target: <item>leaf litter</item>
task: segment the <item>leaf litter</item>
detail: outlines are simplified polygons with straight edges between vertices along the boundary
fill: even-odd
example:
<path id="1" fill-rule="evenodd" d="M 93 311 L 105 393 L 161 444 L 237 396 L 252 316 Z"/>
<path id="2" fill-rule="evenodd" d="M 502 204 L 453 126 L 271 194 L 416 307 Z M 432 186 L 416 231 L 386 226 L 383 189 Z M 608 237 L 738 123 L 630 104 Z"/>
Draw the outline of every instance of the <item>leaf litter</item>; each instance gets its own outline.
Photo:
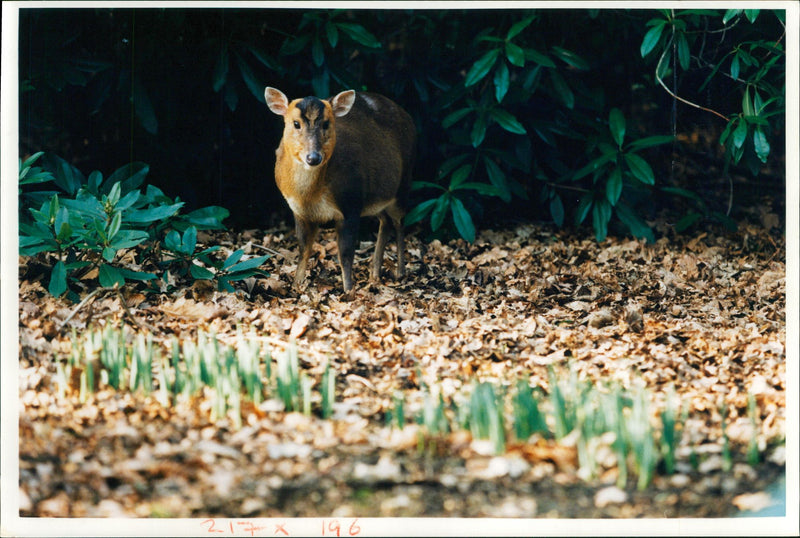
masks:
<path id="1" fill-rule="evenodd" d="M 785 246 L 780 233 L 745 224 L 737 234 L 663 238 L 651 245 L 635 240 L 610 238 L 602 244 L 538 226 L 524 225 L 513 229 L 481 232 L 475 243 L 408 240 L 408 276 L 397 283 L 386 273 L 381 283 L 367 283 L 371 243 L 363 242 L 354 267 L 357 289 L 350 301 L 343 299 L 332 233 L 325 232 L 312 257 L 310 283 L 300 292 L 291 291 L 296 246 L 284 229 L 203 234 L 209 244 L 246 245 L 249 250 L 273 252 L 265 267 L 272 276 L 244 283 L 239 294 L 228 294 L 188 283 L 174 294 L 102 293 L 80 308 L 49 296 L 25 259 L 20 259 L 20 513 L 24 516 L 87 517 L 461 516 L 481 517 L 722 517 L 773 502 L 763 493 L 785 470 Z M 331 419 L 287 411 L 273 394 L 259 404 L 243 401 L 241 427 L 229 415 L 212 420 L 209 391 L 166 407 L 152 395 L 100 387 L 81 404 L 77 387 L 59 394 L 56 363 L 70 351 L 73 337 L 93 326 L 124 323 L 131 314 L 153 330 L 153 340 L 166 346 L 170 338 L 191 339 L 203 331 L 232 346 L 240 329 L 276 354 L 296 343 L 302 371 L 318 384 L 327 363 L 336 373 L 336 398 Z M 535 434 L 523 442 L 510 437 L 504 453 L 460 428 L 433 435 L 416 421 L 432 388 L 452 403 L 474 380 L 509 387 L 521 378 L 544 393 L 552 390 L 547 369 L 601 386 L 612 381 L 629 390 L 644 385 L 659 410 L 672 389 L 686 414 L 674 475 L 658 471 L 648 487 L 639 491 L 632 476 L 621 487 L 611 438 L 593 446 L 597 473 L 584 471 L 574 436 L 556 440 Z M 400 393 L 406 403 L 406 427 L 387 424 Z M 732 467 L 725 464 L 721 409 L 734 455 Z M 742 456 L 754 438 L 762 461 L 752 468 Z M 748 415 L 748 397 L 755 398 L 757 420 L 755 429 Z"/>

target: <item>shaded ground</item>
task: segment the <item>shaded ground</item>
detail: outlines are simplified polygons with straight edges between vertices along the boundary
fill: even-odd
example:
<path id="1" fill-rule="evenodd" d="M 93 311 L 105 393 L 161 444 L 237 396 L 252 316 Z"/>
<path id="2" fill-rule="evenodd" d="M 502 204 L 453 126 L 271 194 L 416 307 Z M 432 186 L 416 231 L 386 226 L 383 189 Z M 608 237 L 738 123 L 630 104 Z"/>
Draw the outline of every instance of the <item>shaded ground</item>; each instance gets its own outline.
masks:
<path id="1" fill-rule="evenodd" d="M 218 294 L 201 283 L 164 295 L 126 294 L 127 307 L 138 323 L 153 330 L 158 341 L 214 330 L 221 342 L 234 343 L 236 326 L 251 331 L 277 352 L 296 337 L 303 370 L 318 381 L 327 358 L 337 371 L 337 404 L 332 421 L 285 412 L 275 400 L 245 407 L 244 428 L 237 430 L 229 419 L 210 421 L 208 398 L 199 397 L 168 409 L 139 394 L 101 390 L 84 405 L 73 391 L 60 398 L 55 387 L 55 358 L 70 351 L 70 329 L 119 321 L 127 316 L 116 294 L 101 295 L 81 308 L 47 297 L 31 266 L 21 266 L 20 319 L 21 388 L 20 449 L 21 515 L 91 517 L 115 516 L 222 517 L 258 516 L 721 517 L 775 503 L 764 490 L 784 473 L 785 357 L 785 244 L 775 218 L 765 211 L 760 226 L 744 225 L 736 234 L 673 238 L 669 231 L 654 246 L 615 238 L 600 244 L 534 225 L 481 233 L 475 244 L 409 241 L 409 277 L 367 285 L 369 243 L 356 260 L 357 293 L 352 301 L 342 301 L 332 233 L 325 233 L 311 264 L 311 284 L 299 295 L 289 290 L 297 244 L 286 229 L 219 234 L 201 239 L 252 254 L 276 253 L 267 264 L 272 277 L 248 283 L 249 294 Z M 564 376 L 572 368 L 582 380 L 648 386 L 657 410 L 671 385 L 687 409 L 676 474 L 668 476 L 661 469 L 650 488 L 637 492 L 634 476 L 623 490 L 615 488 L 617 466 L 598 449 L 601 472 L 593 479 L 580 473 L 574 440 L 557 443 L 543 438 L 509 442 L 507 453 L 498 457 L 464 431 L 430 438 L 414 423 L 399 431 L 384 424 L 396 390 L 405 393 L 408 418 L 422 408 L 422 388 L 437 386 L 445 399 L 455 399 L 473 378 L 507 384 L 527 374 L 532 386 L 548 391 L 548 365 Z M 734 464 L 724 472 L 720 406 L 725 405 Z M 763 460 L 755 469 L 744 462 L 747 443 L 756 435 Z M 754 434 L 747 413 L 747 393 L 755 395 L 759 422 Z"/>

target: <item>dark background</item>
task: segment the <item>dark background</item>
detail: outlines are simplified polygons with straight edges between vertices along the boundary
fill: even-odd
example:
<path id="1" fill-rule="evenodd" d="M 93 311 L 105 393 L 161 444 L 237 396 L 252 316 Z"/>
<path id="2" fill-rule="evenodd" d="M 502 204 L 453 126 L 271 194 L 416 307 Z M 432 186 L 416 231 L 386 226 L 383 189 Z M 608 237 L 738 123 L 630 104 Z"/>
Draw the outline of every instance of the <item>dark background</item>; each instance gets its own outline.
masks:
<path id="1" fill-rule="evenodd" d="M 486 48 L 476 37 L 485 32 L 494 36 L 531 12 L 506 10 L 401 11 L 314 11 L 266 9 L 24 9 L 20 10 L 20 135 L 22 156 L 43 150 L 62 156 L 86 174 L 95 168 L 107 175 L 123 164 L 138 160 L 150 164 L 149 181 L 187 202 L 187 208 L 218 204 L 231 210 L 230 225 L 245 227 L 267 226 L 290 216 L 274 184 L 272 168 L 283 122 L 267 109 L 260 94 L 266 84 L 278 87 L 291 98 L 312 94 L 321 88 L 333 93 L 349 87 L 385 93 L 411 112 L 420 131 L 417 179 L 433 181 L 439 164 L 452 153 L 457 136 L 442 127 L 442 119 L 469 98 L 489 89 L 458 90 L 467 71 Z M 606 121 L 610 107 L 623 109 L 631 130 L 647 135 L 676 134 L 693 143 L 676 143 L 648 153 L 660 182 L 671 183 L 719 196 L 723 205 L 727 182 L 687 175 L 683 166 L 676 174 L 675 159 L 694 162 L 720 176 L 722 153 L 715 141 L 725 124 L 711 115 L 677 103 L 653 81 L 654 60 L 643 60 L 638 49 L 654 11 L 602 10 L 540 10 L 524 39 L 544 52 L 555 46 L 574 52 L 586 62 L 585 70 L 559 62 L 558 68 L 575 94 L 575 106 L 567 110 L 552 87 L 544 85 L 529 98 L 512 101 L 517 118 L 523 123 L 548 122 L 556 142 L 548 145 L 529 128 L 527 145 L 533 161 L 529 171 L 510 171 L 527 197 L 517 196 L 508 204 L 492 198 L 472 215 L 484 225 L 508 218 L 542 220 L 544 203 L 537 197 L 545 180 L 586 163 L 586 146 L 576 134 L 583 126 Z M 691 93 L 709 74 L 699 68 L 680 72 L 671 82 L 701 104 L 731 115 L 741 106 L 741 88 L 720 75 L 700 93 Z M 755 186 L 759 191 L 782 192 L 783 129 L 777 129 L 771 142 L 773 154 Z M 708 41 L 706 55 L 713 46 L 722 51 L 752 34 L 780 35 L 778 20 L 763 15 L 757 25 L 738 25 L 737 31 Z M 327 39 L 327 21 L 358 25 L 370 35 L 352 37 L 340 30 L 335 48 Z M 495 145 L 521 147 L 520 136 L 489 131 Z M 656 212 L 662 200 L 643 205 Z M 221 58 L 227 58 L 227 69 L 222 77 Z M 756 177 L 744 167 L 743 176 Z"/>

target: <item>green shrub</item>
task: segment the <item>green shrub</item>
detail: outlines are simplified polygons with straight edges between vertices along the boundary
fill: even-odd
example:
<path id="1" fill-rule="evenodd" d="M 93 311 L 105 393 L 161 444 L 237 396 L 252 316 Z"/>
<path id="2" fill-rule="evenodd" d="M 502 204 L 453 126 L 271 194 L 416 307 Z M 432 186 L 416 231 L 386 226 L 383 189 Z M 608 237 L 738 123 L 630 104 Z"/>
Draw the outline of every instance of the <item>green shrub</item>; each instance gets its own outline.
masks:
<path id="1" fill-rule="evenodd" d="M 206 13 L 177 9 L 130 12 L 107 10 L 65 12 L 74 20 L 90 20 L 85 26 L 63 24 L 63 16 L 35 9 L 21 17 L 33 30 L 23 33 L 21 77 L 25 97 L 37 92 L 37 102 L 49 102 L 54 93 L 77 89 L 84 109 L 109 119 L 106 132 L 129 127 L 119 118 L 133 117 L 144 140 L 157 143 L 171 159 L 183 147 L 158 129 L 176 109 L 191 110 L 201 103 L 218 101 L 220 132 L 234 125 L 233 116 L 263 109 L 263 86 L 282 82 L 295 94 L 326 96 L 345 88 L 380 91 L 396 99 L 413 115 L 419 131 L 419 164 L 407 224 L 422 223 L 432 236 L 473 239 L 486 216 L 522 207 L 527 215 L 547 215 L 557 226 L 590 224 L 598 241 L 615 232 L 653 240 L 646 210 L 654 202 L 687 201 L 690 206 L 674 227 L 679 232 L 705 221 L 731 227 L 732 194 L 726 209 L 665 175 L 666 151 L 682 151 L 677 140 L 667 149 L 663 130 L 644 132 L 654 121 L 671 122 L 671 135 L 678 135 L 678 115 L 689 105 L 719 124 L 725 169 L 739 165 L 756 177 L 780 145 L 785 115 L 785 10 L 695 9 L 628 10 L 490 9 L 434 10 L 269 10 L 255 18 L 251 10 L 227 9 Z M 138 55 L 154 60 L 132 72 L 129 47 L 107 47 L 101 36 L 121 34 L 138 21 Z M 196 98 L 179 104 L 169 97 L 188 83 L 170 67 L 190 59 L 198 68 L 189 75 Z M 45 108 L 43 123 L 55 127 L 59 119 Z M 202 156 L 205 171 L 213 168 L 209 157 Z M 198 43 L 198 47 L 177 47 L 174 43 Z M 209 133 L 208 146 L 221 142 Z"/>
<path id="2" fill-rule="evenodd" d="M 32 166 L 43 154 L 39 153 L 20 163 L 20 187 L 52 181 L 59 191 L 20 192 L 19 254 L 23 256 L 35 256 L 50 267 L 47 290 L 56 297 L 66 294 L 73 302 L 79 298 L 73 288 L 92 271 L 96 270 L 99 285 L 106 288 L 122 287 L 128 282 L 157 280 L 159 273 L 143 270 L 146 261 L 154 259 L 155 269 L 161 270 L 161 280 L 167 283 L 170 272 L 194 279 L 216 278 L 220 290 L 233 291 L 230 282 L 265 273 L 258 268 L 268 257 L 260 256 L 241 261 L 243 250 L 236 250 L 224 260 L 216 260 L 209 255 L 219 250 L 217 245 L 197 252 L 197 230 L 225 228 L 222 223 L 229 211 L 219 207 L 207 207 L 181 215 L 184 203 L 178 199 L 172 200 L 154 185 L 143 186 L 150 167 L 142 163 L 134 163 L 122 167 L 105 179 L 98 170 L 86 176 L 63 159 L 47 155 L 44 168 Z M 133 249 L 139 254 L 137 263 L 122 263 L 120 255 Z M 216 272 L 197 264 L 197 259 Z M 153 249 L 159 241 L 163 249 Z"/>

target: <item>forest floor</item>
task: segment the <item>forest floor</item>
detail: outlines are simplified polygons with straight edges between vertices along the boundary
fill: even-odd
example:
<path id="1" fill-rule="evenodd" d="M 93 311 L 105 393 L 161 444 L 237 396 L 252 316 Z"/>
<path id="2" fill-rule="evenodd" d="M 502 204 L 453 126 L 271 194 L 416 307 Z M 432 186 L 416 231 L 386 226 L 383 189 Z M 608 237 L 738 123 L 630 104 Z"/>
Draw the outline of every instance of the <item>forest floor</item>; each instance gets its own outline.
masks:
<path id="1" fill-rule="evenodd" d="M 273 252 L 265 267 L 272 276 L 247 282 L 240 294 L 219 293 L 197 282 L 160 295 L 127 290 L 124 296 L 102 292 L 81 307 L 51 297 L 20 260 L 20 514 L 24 516 L 97 517 L 459 516 L 464 517 L 725 517 L 775 504 L 766 489 L 785 473 L 785 241 L 776 216 L 765 209 L 758 224 L 743 224 L 736 233 L 709 232 L 677 237 L 664 227 L 656 244 L 612 237 L 601 244 L 537 224 L 480 233 L 476 243 L 408 240 L 407 276 L 399 282 L 392 278 L 394 247 L 388 247 L 383 282 L 367 284 L 369 243 L 362 243 L 355 265 L 356 292 L 351 301 L 343 300 L 332 231 L 323 233 L 312 260 L 309 285 L 299 294 L 290 289 L 297 252 L 293 234 L 286 229 L 200 234 L 203 242 L 258 255 Z M 425 388 L 436 387 L 446 401 L 453 401 L 477 379 L 511 387 L 518 378 L 549 392 L 548 368 L 600 386 L 611 381 L 627 389 L 645 385 L 657 411 L 673 388 L 685 411 L 674 474 L 659 468 L 648 488 L 638 490 L 634 474 L 618 489 L 618 468 L 606 445 L 597 445 L 598 472 L 589 477 L 581 470 L 574 435 L 558 441 L 540 436 L 520 441 L 509 434 L 506 451 L 498 455 L 464 429 L 425 438 L 423 427 L 410 421 L 402 430 L 385 423 L 396 393 L 403 393 L 409 420 L 421 413 Z M 200 329 L 232 344 L 238 328 L 261 339 L 277 354 L 294 339 L 304 373 L 317 382 L 328 359 L 336 374 L 336 402 L 332 419 L 286 411 L 274 396 L 257 405 L 243 403 L 241 428 L 228 416 L 212 421 L 209 400 L 203 396 L 166 406 L 140 393 L 101 387 L 82 404 L 77 389 L 58 393 L 56 363 L 70 352 L 74 330 L 125 322 L 133 332 L 147 330 L 166 347 L 171 337 L 194 338 Z M 732 465 L 726 466 L 720 409 L 725 410 Z M 761 461 L 753 468 L 745 455 L 752 438 L 757 440 Z M 748 414 L 748 394 L 755 397 L 757 419 L 755 432 Z"/>

